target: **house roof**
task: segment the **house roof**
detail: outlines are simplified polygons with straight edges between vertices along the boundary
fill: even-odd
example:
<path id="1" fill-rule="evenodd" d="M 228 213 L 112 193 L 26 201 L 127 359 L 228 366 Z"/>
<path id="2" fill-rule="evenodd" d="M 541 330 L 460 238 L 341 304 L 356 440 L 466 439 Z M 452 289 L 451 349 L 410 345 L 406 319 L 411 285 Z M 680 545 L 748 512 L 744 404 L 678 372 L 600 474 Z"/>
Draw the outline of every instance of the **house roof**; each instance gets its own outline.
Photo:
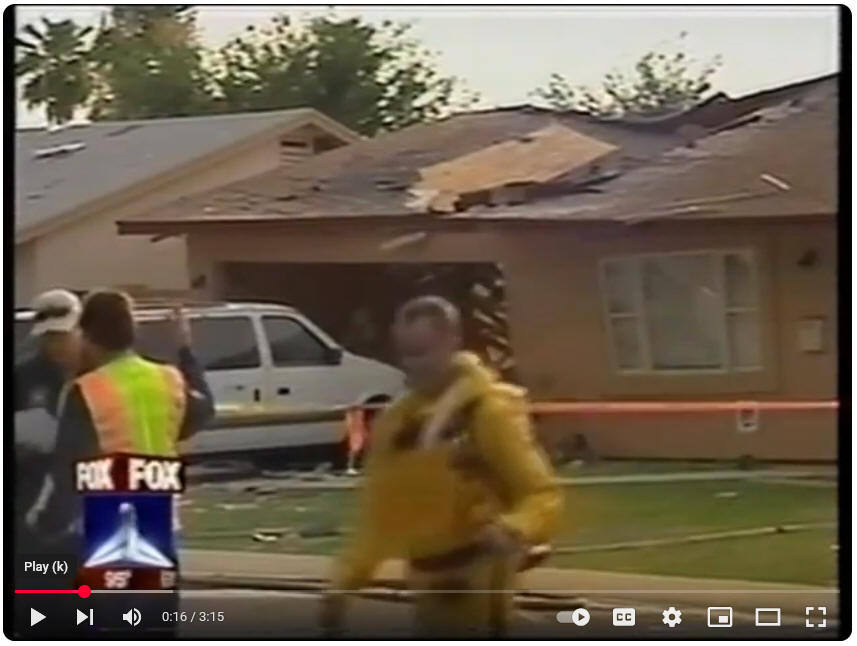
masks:
<path id="1" fill-rule="evenodd" d="M 552 125 L 561 125 L 621 149 L 589 181 L 518 206 L 476 206 L 450 216 L 433 216 L 438 221 L 470 219 L 626 219 L 628 215 L 681 200 L 729 197 L 728 193 L 775 189 L 780 175 L 786 175 L 790 190 L 777 189 L 777 200 L 788 202 L 791 211 L 835 212 L 837 74 L 736 99 L 716 97 L 683 114 L 639 122 L 597 120 L 584 115 L 525 108 L 495 110 L 458 115 L 436 123 L 418 125 L 320 155 L 301 164 L 265 173 L 172 205 L 155 220 L 120 223 L 122 233 L 175 233 L 210 224 L 347 219 L 357 217 L 368 221 L 388 216 L 416 217 L 405 208 L 409 189 L 419 182 L 421 169 L 453 160 L 506 141 L 523 138 Z M 671 213 L 687 217 L 725 210 L 709 209 Z M 816 172 L 822 177 L 803 180 Z"/>
<path id="2" fill-rule="evenodd" d="M 838 88 L 835 82 L 816 84 L 801 94 L 753 112 L 688 146 L 674 148 L 652 158 L 644 164 L 591 191 L 564 195 L 503 209 L 502 217 L 523 218 L 613 219 L 634 222 L 666 217 L 689 218 L 745 217 L 836 214 L 838 207 Z M 472 214 L 475 218 L 490 214 L 491 209 L 477 207 Z"/>
<path id="3" fill-rule="evenodd" d="M 15 139 L 16 237 L 20 238 L 77 208 L 134 186 L 144 181 L 168 173 L 269 131 L 312 124 L 349 143 L 360 139 L 356 133 L 311 108 L 299 108 L 290 110 L 116 122 L 98 122 L 74 125 L 53 131 L 45 128 L 17 129 Z"/>

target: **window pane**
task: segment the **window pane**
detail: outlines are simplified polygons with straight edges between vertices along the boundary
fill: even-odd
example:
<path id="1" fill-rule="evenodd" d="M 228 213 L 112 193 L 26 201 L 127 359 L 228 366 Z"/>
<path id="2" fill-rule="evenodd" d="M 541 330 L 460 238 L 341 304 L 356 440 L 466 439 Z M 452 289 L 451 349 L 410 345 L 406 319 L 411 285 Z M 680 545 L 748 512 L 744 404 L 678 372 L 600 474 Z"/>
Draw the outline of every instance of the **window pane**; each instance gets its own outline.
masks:
<path id="1" fill-rule="evenodd" d="M 206 370 L 218 370 L 251 368 L 259 366 L 259 356 L 251 320 L 246 317 L 232 317 L 228 318 L 191 318 L 192 341 L 194 354 L 202 367 Z M 160 320 L 138 321 L 135 348 L 142 356 L 151 360 L 167 363 L 176 363 L 178 348 L 176 344 L 173 324 L 168 320 Z"/>
<path id="2" fill-rule="evenodd" d="M 607 294 L 608 311 L 612 314 L 631 313 L 635 312 L 634 285 L 635 276 L 634 271 L 636 263 L 632 261 L 609 261 L 604 264 L 604 275 Z"/>
<path id="3" fill-rule="evenodd" d="M 639 344 L 638 323 L 638 318 L 618 318 L 611 321 L 616 359 L 619 368 L 625 370 L 643 368 L 642 352 Z"/>
<path id="4" fill-rule="evenodd" d="M 325 363 L 325 348 L 318 339 L 317 339 L 295 320 L 284 317 L 264 317 L 263 324 L 270 347 L 274 365 L 279 366 L 314 365 L 321 365 Z"/>
<path id="5" fill-rule="evenodd" d="M 730 313 L 727 318 L 727 325 L 732 368 L 746 368 L 759 367 L 761 363 L 760 338 L 758 316 L 756 312 Z"/>
<path id="6" fill-rule="evenodd" d="M 193 349 L 198 360 L 206 370 L 244 369 L 258 367 L 260 363 L 258 349 L 251 319 L 247 317 L 231 317 L 229 318 L 203 318 L 191 319 L 193 342 Z"/>
<path id="7" fill-rule="evenodd" d="M 728 254 L 725 258 L 727 305 L 731 307 L 756 307 L 752 270 L 750 260 L 747 256 L 735 254 Z"/>
<path id="8" fill-rule="evenodd" d="M 148 359 L 164 363 L 175 363 L 177 359 L 177 350 L 172 324 L 165 320 L 137 321 L 135 348 L 140 355 Z"/>
<path id="9" fill-rule="evenodd" d="M 653 369 L 709 369 L 723 367 L 723 352 L 721 339 L 722 321 L 722 300 L 717 290 L 718 256 L 688 254 L 648 258 L 643 261 L 643 288 L 647 326 Z"/>

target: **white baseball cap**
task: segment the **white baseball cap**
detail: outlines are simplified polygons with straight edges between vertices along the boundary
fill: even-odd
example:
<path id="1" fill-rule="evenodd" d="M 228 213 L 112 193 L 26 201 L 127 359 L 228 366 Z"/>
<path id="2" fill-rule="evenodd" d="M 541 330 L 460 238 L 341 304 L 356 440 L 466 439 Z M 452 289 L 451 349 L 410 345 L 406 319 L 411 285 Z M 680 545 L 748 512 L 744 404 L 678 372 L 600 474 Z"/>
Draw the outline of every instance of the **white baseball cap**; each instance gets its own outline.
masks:
<path id="1" fill-rule="evenodd" d="M 57 289 L 44 292 L 35 298 L 32 305 L 35 315 L 31 335 L 39 336 L 47 332 L 68 332 L 75 328 L 78 324 L 82 308 L 80 299 L 72 292 L 62 289 Z"/>

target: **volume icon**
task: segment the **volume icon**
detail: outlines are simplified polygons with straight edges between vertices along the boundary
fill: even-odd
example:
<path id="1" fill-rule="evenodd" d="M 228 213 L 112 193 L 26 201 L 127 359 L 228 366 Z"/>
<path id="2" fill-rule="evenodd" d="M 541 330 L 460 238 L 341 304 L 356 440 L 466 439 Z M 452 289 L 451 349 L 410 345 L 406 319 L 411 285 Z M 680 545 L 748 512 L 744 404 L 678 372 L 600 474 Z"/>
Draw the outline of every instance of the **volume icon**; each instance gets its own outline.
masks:
<path id="1" fill-rule="evenodd" d="M 135 608 L 132 608 L 122 615 L 122 619 L 132 626 L 136 626 L 140 624 L 141 620 L 141 614 L 139 610 Z"/>

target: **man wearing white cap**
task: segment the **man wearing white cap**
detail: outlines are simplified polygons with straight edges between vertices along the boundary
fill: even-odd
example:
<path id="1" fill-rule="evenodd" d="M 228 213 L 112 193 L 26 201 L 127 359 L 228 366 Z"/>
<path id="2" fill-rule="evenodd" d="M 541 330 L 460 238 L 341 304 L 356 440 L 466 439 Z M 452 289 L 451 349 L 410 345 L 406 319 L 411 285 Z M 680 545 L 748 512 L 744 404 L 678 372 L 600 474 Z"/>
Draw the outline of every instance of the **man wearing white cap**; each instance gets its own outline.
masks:
<path id="1" fill-rule="evenodd" d="M 15 382 L 15 411 L 44 407 L 52 416 L 56 414 L 64 384 L 77 375 L 79 368 L 80 339 L 78 325 L 81 309 L 81 302 L 75 294 L 62 288 L 43 292 L 33 301 L 32 308 L 34 312 L 33 325 L 30 334 L 39 340 L 38 353 L 16 361 Z"/>
<path id="2" fill-rule="evenodd" d="M 79 371 L 80 343 L 78 324 L 82 307 L 78 296 L 66 290 L 56 289 L 41 293 L 32 303 L 34 314 L 30 336 L 36 343 L 25 342 L 21 348 L 15 347 L 14 389 L 16 474 L 15 525 L 21 544 L 32 545 L 39 544 L 39 537 L 29 532 L 28 527 L 51 493 L 53 482 L 45 476 L 50 463 L 48 456 L 53 449 L 56 429 L 55 417 L 62 406 L 63 393 Z"/>

